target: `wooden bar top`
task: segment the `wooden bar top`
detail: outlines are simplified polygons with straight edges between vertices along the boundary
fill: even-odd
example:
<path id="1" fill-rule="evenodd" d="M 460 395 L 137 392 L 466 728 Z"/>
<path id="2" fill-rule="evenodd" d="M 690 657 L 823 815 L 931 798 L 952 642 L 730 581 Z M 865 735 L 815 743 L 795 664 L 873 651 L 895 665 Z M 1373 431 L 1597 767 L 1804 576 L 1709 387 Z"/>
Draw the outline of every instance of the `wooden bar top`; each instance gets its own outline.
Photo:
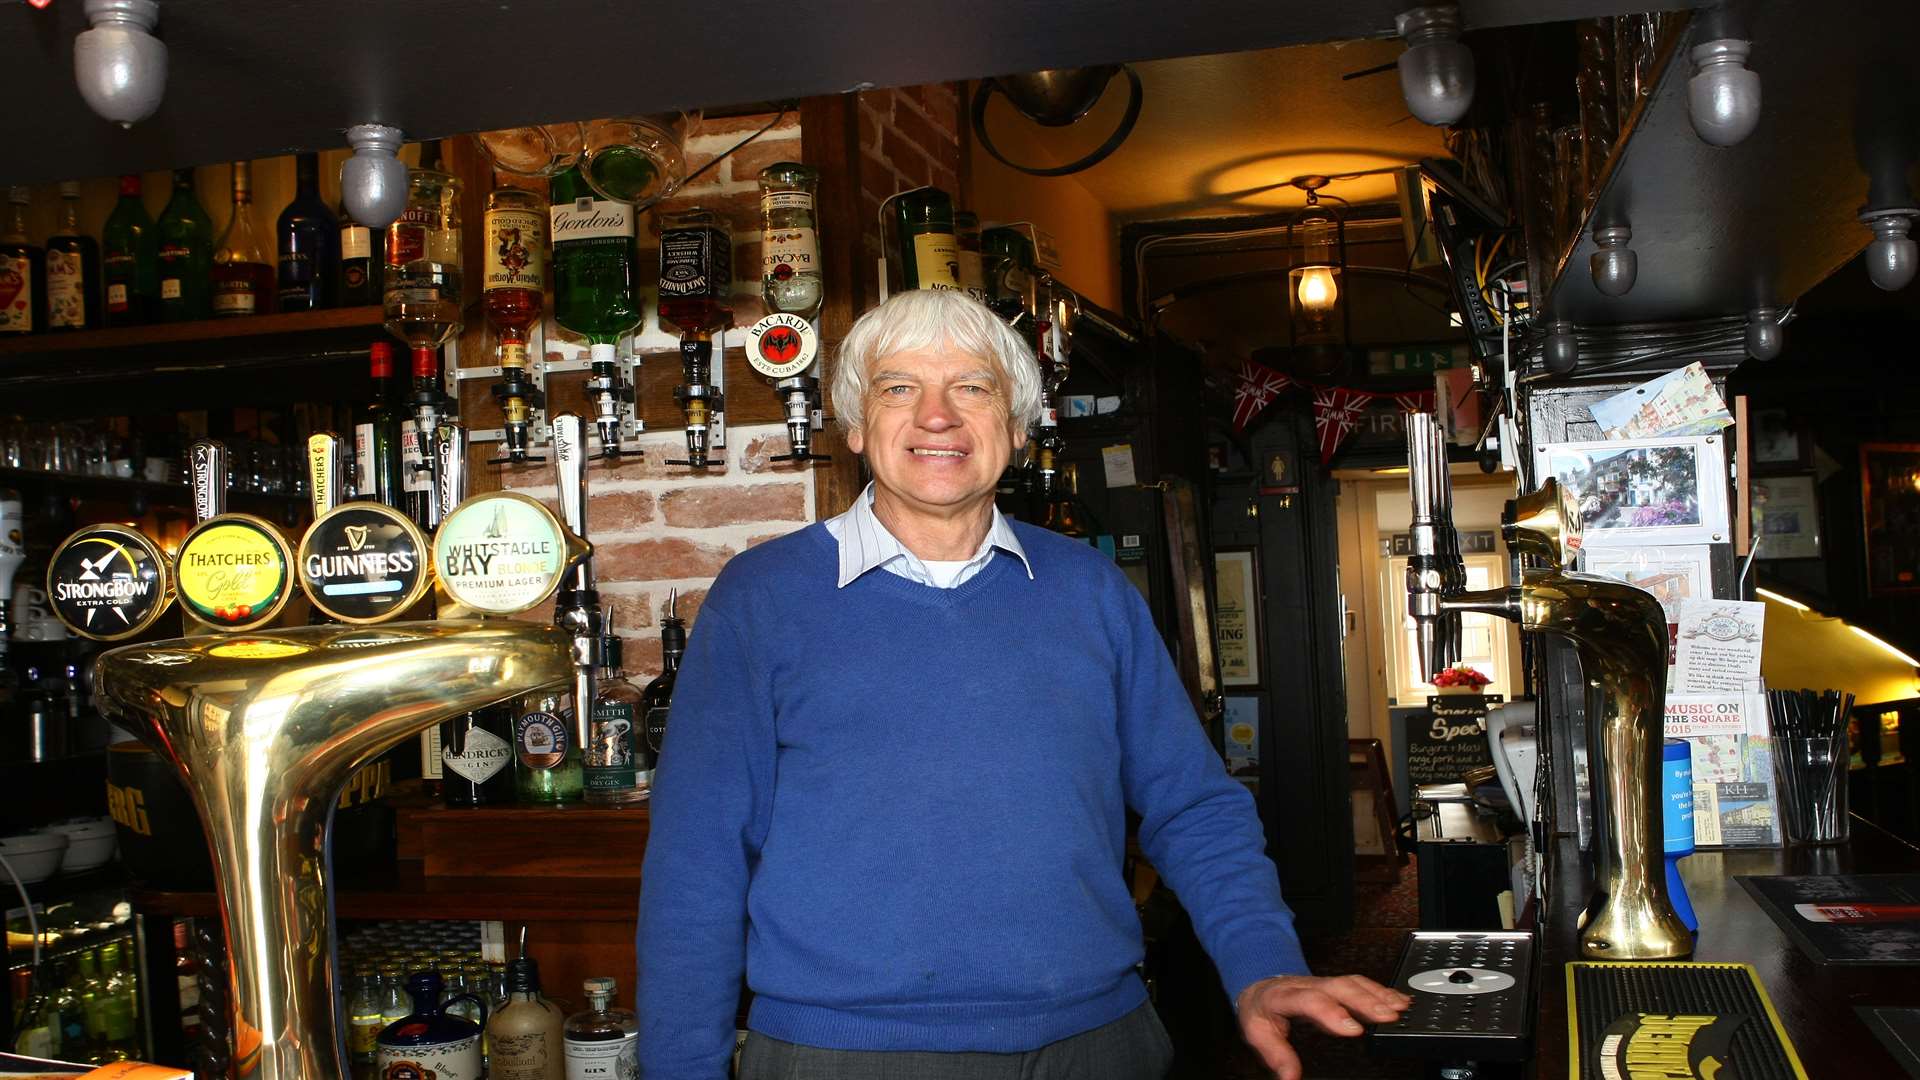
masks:
<path id="1" fill-rule="evenodd" d="M 1860 1080 L 1901 1077 L 1903 1071 L 1854 1010 L 1856 1006 L 1920 1006 L 1920 966 L 1818 964 L 1797 946 L 1735 879 L 1741 876 L 1900 873 L 1920 871 L 1920 849 L 1855 816 L 1848 844 L 1821 847 L 1697 852 L 1679 864 L 1700 926 L 1695 961 L 1750 963 L 1756 969 L 1811 1080 Z M 1562 837 L 1552 851 L 1552 873 L 1563 878 L 1563 886 L 1547 907 L 1541 938 L 1534 1076 L 1559 1080 L 1569 1075 L 1565 964 L 1579 958 L 1575 922 L 1586 897 L 1585 879 L 1573 840 Z"/>

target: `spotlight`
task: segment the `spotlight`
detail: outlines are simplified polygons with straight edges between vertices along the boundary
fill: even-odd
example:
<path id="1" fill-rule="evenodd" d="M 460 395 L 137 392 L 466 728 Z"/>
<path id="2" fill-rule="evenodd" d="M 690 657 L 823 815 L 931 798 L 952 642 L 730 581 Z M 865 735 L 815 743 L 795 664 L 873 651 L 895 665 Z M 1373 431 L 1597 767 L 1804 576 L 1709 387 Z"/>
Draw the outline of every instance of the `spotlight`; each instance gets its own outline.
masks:
<path id="1" fill-rule="evenodd" d="M 1397 62 L 1405 102 L 1413 115 L 1426 124 L 1438 126 L 1460 122 L 1471 105 L 1475 89 L 1475 72 L 1472 51 L 1459 41 L 1460 29 L 1459 8 L 1452 6 L 1430 6 L 1411 9 L 1396 17 L 1396 30 L 1409 46 Z"/>
<path id="2" fill-rule="evenodd" d="M 1780 323 L 1778 310 L 1771 307 L 1760 307 L 1749 312 L 1745 329 L 1745 345 L 1747 354 L 1756 360 L 1767 361 L 1776 358 L 1783 349 L 1783 329 Z"/>
<path id="3" fill-rule="evenodd" d="M 405 136 L 400 129 L 378 124 L 363 124 L 347 128 L 346 136 L 355 153 L 342 164 L 340 178 L 343 203 L 355 223 L 382 230 L 398 217 L 405 207 L 407 195 L 407 168 L 396 156 Z"/>
<path id="4" fill-rule="evenodd" d="M 1866 249 L 1866 263 L 1869 276 L 1874 285 L 1883 290 L 1896 291 L 1905 288 L 1914 278 L 1918 265 L 1915 240 L 1908 236 L 1913 217 L 1920 214 L 1914 206 L 1875 210 L 1863 210 L 1857 218 L 1872 230 L 1874 237 Z"/>
<path id="5" fill-rule="evenodd" d="M 1697 71 L 1688 82 L 1689 116 L 1696 132 L 1702 140 L 1712 145 L 1726 147 L 1740 143 L 1753 132 L 1759 122 L 1761 106 L 1761 86 L 1759 76 L 1744 65 L 1752 47 L 1750 41 L 1732 38 L 1721 38 L 1694 45 L 1690 55 Z"/>
<path id="6" fill-rule="evenodd" d="M 82 97 L 97 114 L 126 128 L 152 115 L 162 102 L 167 76 L 167 49 L 153 33 L 159 21 L 159 8 L 155 0 L 86 0 L 84 9 L 92 27 L 76 36 L 74 47 L 75 74 Z"/>
<path id="7" fill-rule="evenodd" d="M 1637 255 L 1628 248 L 1632 235 L 1630 227 L 1621 225 L 1595 228 L 1592 236 L 1598 248 L 1590 258 L 1590 271 L 1596 288 L 1604 295 L 1615 297 L 1626 295 L 1633 287 L 1637 272 Z"/>

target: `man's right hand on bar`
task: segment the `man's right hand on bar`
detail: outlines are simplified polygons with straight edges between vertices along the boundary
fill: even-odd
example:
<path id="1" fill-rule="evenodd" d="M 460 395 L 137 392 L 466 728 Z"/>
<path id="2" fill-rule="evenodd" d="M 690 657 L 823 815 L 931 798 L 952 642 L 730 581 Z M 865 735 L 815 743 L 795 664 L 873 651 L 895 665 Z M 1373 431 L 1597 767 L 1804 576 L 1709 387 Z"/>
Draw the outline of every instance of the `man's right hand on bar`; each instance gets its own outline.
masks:
<path id="1" fill-rule="evenodd" d="M 1364 1023 L 1387 1023 L 1396 1020 L 1412 999 L 1363 976 L 1314 977 L 1289 975 L 1262 980 L 1247 987 L 1240 995 L 1236 1009 L 1243 1036 L 1280 1080 L 1300 1080 L 1302 1069 L 1299 1057 L 1287 1039 L 1294 1019 L 1306 1019 L 1333 1036 L 1351 1037 L 1361 1035 Z"/>

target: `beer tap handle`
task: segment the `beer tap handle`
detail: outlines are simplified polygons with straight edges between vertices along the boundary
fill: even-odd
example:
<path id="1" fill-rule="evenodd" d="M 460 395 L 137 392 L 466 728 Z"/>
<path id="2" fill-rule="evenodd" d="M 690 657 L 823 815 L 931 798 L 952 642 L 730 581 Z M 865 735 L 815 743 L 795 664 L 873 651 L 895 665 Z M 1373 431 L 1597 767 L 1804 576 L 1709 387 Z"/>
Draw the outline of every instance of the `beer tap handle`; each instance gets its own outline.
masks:
<path id="1" fill-rule="evenodd" d="M 189 460 L 196 524 L 227 512 L 228 494 L 228 450 L 222 442 L 209 439 L 200 439 L 192 443 L 189 449 Z"/>
<path id="2" fill-rule="evenodd" d="M 316 432 L 308 438 L 309 490 L 314 521 L 318 519 L 344 501 L 344 446 L 340 436 L 331 432 Z"/>
<path id="3" fill-rule="evenodd" d="M 575 535 L 585 539 L 588 533 L 587 511 L 586 424 L 580 415 L 569 412 L 556 415 L 552 420 L 551 451 L 554 462 L 561 520 Z"/>
<path id="4" fill-rule="evenodd" d="M 437 426 L 434 443 L 435 465 L 435 480 L 440 511 L 442 518 L 466 500 L 467 492 L 467 453 L 468 435 L 464 424 L 457 420 L 442 420 Z"/>
<path id="5" fill-rule="evenodd" d="M 578 559 L 554 616 L 561 629 L 571 635 L 571 652 L 574 668 L 573 692 L 577 741 L 583 748 L 589 740 L 592 705 L 596 691 L 596 676 L 600 661 L 601 615 L 590 554 Z M 576 413 L 563 413 L 553 417 L 551 443 L 562 523 L 583 541 L 587 535 L 586 421 Z"/>
<path id="6" fill-rule="evenodd" d="M 1411 545 L 1407 569 L 1408 614 L 1414 621 L 1423 681 L 1446 666 L 1445 616 L 1441 604 L 1446 588 L 1442 551 L 1441 495 L 1438 486 L 1445 474 L 1435 469 L 1434 419 L 1431 414 L 1413 413 L 1407 419 L 1411 517 L 1409 530 Z M 1444 456 L 1439 467 L 1444 470 Z"/>

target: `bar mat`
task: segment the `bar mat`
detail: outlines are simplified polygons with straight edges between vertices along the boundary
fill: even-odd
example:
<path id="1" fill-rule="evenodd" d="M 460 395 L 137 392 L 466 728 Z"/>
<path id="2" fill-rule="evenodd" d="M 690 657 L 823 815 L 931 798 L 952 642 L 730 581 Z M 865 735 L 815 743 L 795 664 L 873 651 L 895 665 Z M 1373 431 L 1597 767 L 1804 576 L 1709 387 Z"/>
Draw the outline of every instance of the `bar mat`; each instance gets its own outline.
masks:
<path id="1" fill-rule="evenodd" d="M 1855 1011 L 1875 1034 L 1893 1057 L 1913 1080 L 1920 1080 L 1920 1008 L 1857 1006 Z"/>
<path id="2" fill-rule="evenodd" d="M 1810 958 L 1821 964 L 1920 964 L 1920 874 L 1888 874 L 1880 875 L 1746 876 L 1736 878 L 1755 901 Z"/>
<path id="3" fill-rule="evenodd" d="M 1752 966 L 1741 963 L 1575 962 L 1567 965 L 1572 1080 L 1614 1080 L 1651 1075 L 1702 1080 L 1733 1075 L 1745 1080 L 1807 1080 L 1805 1072 Z"/>

